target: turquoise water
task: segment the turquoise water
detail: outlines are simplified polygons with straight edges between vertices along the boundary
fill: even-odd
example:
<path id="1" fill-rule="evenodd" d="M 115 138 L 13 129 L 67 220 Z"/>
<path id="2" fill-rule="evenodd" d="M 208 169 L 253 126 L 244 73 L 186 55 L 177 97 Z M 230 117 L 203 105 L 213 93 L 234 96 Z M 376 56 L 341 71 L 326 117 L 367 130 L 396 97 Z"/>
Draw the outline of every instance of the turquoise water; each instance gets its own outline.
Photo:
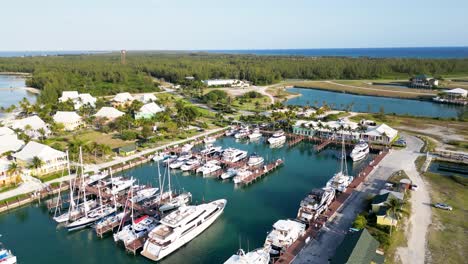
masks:
<path id="1" fill-rule="evenodd" d="M 247 248 L 247 240 L 251 249 L 263 245 L 266 233 L 275 221 L 282 218 L 295 218 L 300 200 L 313 188 L 322 187 L 338 168 L 339 162 L 336 157 L 338 150 L 328 149 L 318 154 L 313 151 L 313 144 L 302 143 L 293 148 L 271 149 L 263 143 L 249 144 L 238 143 L 232 138 L 223 138 L 216 143 L 223 146 L 230 146 L 258 153 L 268 159 L 285 158 L 285 165 L 254 184 L 244 188 L 235 188 L 232 182 L 223 182 L 212 178 L 176 173 L 173 178 L 173 186 L 192 192 L 194 201 L 210 200 L 226 198 L 228 203 L 224 213 L 210 228 L 186 245 L 165 259 L 160 263 L 222 263 L 239 248 L 239 236 L 241 236 L 243 248 Z M 143 257 L 126 254 L 123 248 L 118 248 L 110 238 L 98 239 L 91 229 L 68 234 L 63 228 L 57 228 L 43 206 L 28 206 L 0 216 L 0 234 L 3 234 L 2 240 L 19 258 L 20 263 L 99 263 L 151 263 Z M 155 179 L 157 168 L 154 164 L 150 163 L 128 171 L 124 175 L 131 175 L 138 178 L 141 183 L 157 184 Z M 365 163 L 361 163 L 353 168 L 352 162 L 348 164 L 351 171 L 355 172 Z"/>
<path id="2" fill-rule="evenodd" d="M 27 91 L 23 89 L 10 89 L 8 88 L 25 87 L 25 78 L 20 76 L 10 75 L 0 75 L 0 106 L 7 107 L 12 106 L 10 105 L 16 104 L 20 101 L 25 97 L 30 101 L 33 102 L 35 101 L 36 95 Z"/>
<path id="3" fill-rule="evenodd" d="M 293 98 L 287 101 L 287 104 L 300 105 L 306 105 L 308 102 L 310 106 L 314 106 L 314 102 L 317 101 L 319 106 L 325 101 L 330 106 L 334 109 L 342 110 L 352 103 L 354 103 L 352 111 L 361 112 L 373 112 L 375 113 L 380 111 L 380 107 L 384 107 L 384 112 L 389 114 L 394 113 L 401 115 L 409 114 L 414 116 L 437 117 L 447 118 L 456 117 L 462 112 L 467 110 L 467 107 L 461 106 L 435 103 L 428 101 L 422 101 L 372 96 L 366 96 L 312 89 L 298 88 L 290 88 L 289 91 L 302 94 L 302 96 Z"/>

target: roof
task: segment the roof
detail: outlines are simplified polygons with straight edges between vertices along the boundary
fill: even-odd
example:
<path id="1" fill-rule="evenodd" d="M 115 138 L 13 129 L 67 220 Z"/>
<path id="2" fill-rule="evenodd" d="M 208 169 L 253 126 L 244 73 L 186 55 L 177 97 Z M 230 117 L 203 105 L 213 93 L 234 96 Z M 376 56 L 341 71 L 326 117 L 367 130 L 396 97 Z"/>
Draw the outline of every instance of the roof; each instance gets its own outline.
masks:
<path id="1" fill-rule="evenodd" d="M 7 127 L 0 127 L 0 136 L 8 135 L 12 135 L 16 133 L 11 129 Z"/>
<path id="2" fill-rule="evenodd" d="M 146 93 L 146 94 L 139 95 L 136 99 L 144 103 L 148 103 L 152 101 L 156 101 L 157 99 L 155 95 L 150 93 Z"/>
<path id="3" fill-rule="evenodd" d="M 29 162 L 36 156 L 40 158 L 43 161 L 51 160 L 62 157 L 66 156 L 65 152 L 59 151 L 48 146 L 34 141 L 30 141 L 21 151 L 14 154 L 12 156 L 16 158 L 24 161 Z"/>
<path id="4" fill-rule="evenodd" d="M 134 100 L 133 96 L 129 93 L 127 92 L 123 92 L 125 93 L 118 93 L 113 99 L 113 101 L 118 102 L 125 102 Z"/>
<path id="5" fill-rule="evenodd" d="M 153 103 L 146 104 L 141 107 L 139 111 L 140 113 L 149 114 L 155 114 L 163 111 L 165 110 L 156 104 L 157 103 L 151 102 Z"/>
<path id="6" fill-rule="evenodd" d="M 375 196 L 372 201 L 372 204 L 382 204 L 387 202 L 391 200 L 392 199 L 401 199 L 395 195 L 391 192 L 387 192 L 389 193 L 380 194 Z"/>
<path id="7" fill-rule="evenodd" d="M 380 190 L 379 194 L 382 195 L 388 193 L 390 193 L 395 197 L 401 200 L 405 199 L 404 198 L 404 193 L 400 192 L 393 191 L 385 189 L 381 189 L 383 190 Z"/>
<path id="8" fill-rule="evenodd" d="M 383 123 L 376 127 L 369 127 L 366 133 L 364 134 L 374 136 L 380 136 L 384 134 L 384 132 L 386 136 L 392 139 L 397 136 L 398 132 L 398 131 L 394 129 Z"/>
<path id="9" fill-rule="evenodd" d="M 456 89 L 446 90 L 445 89 L 444 93 L 448 93 L 457 94 L 466 95 L 468 92 L 467 90 L 460 88 L 454 88 Z"/>
<path id="10" fill-rule="evenodd" d="M 40 118 L 36 115 L 13 121 L 12 126 L 13 129 L 20 129 L 24 130 L 26 126 L 30 125 L 29 126 L 34 130 L 37 130 L 41 128 L 46 128 L 47 126 L 45 122 Z"/>
<path id="11" fill-rule="evenodd" d="M 25 143 L 23 140 L 19 140 L 15 134 L 11 134 L 13 135 L 6 135 L 0 136 L 0 155 L 6 152 L 13 151 L 17 151 L 23 147 Z"/>
<path id="12" fill-rule="evenodd" d="M 83 104 L 87 104 L 88 103 L 93 104 L 98 100 L 90 94 L 88 93 L 83 93 L 85 94 L 81 94 L 80 93 L 79 98 Z"/>
<path id="13" fill-rule="evenodd" d="M 63 102 L 64 101 L 68 101 L 66 100 L 78 98 L 79 95 L 77 91 L 63 91 L 62 94 L 62 96 L 58 99 Z"/>
<path id="14" fill-rule="evenodd" d="M 9 168 L 9 164 L 10 166 L 11 162 L 5 159 L 0 159 L 0 172 L 4 172 L 8 170 Z"/>
<path id="15" fill-rule="evenodd" d="M 350 264 L 369 264 L 375 259 L 376 251 L 379 246 L 379 244 L 377 240 L 371 236 L 367 229 L 363 229 L 357 232 L 348 233 L 345 237 L 343 241 L 337 249 L 335 254 L 332 259 L 330 263 L 333 264 L 341 264 L 345 263 Z"/>
<path id="16" fill-rule="evenodd" d="M 135 151 L 137 148 L 135 144 L 128 144 L 130 145 L 126 145 L 118 148 L 118 149 L 120 153 L 120 151 L 127 152 Z"/>
<path id="17" fill-rule="evenodd" d="M 118 110 L 113 107 L 103 107 L 93 116 L 99 117 L 103 117 L 111 119 L 114 119 L 121 116 L 126 114 Z"/>
<path id="18" fill-rule="evenodd" d="M 80 121 L 81 121 L 81 117 L 75 112 L 71 111 L 58 111 L 53 117 L 54 121 L 58 123 L 74 123 Z"/>

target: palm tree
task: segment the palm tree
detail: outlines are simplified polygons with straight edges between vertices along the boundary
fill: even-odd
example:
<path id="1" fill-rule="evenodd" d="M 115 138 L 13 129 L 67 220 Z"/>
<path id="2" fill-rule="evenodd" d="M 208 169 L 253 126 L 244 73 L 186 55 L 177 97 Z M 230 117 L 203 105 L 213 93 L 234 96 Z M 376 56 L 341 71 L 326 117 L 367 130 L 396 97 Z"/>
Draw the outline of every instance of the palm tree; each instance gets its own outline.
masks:
<path id="1" fill-rule="evenodd" d="M 34 156 L 32 159 L 31 163 L 31 167 L 37 169 L 43 166 L 44 162 L 37 156 Z"/>
<path id="2" fill-rule="evenodd" d="M 39 128 L 38 131 L 38 133 L 42 136 L 40 137 L 41 141 L 45 139 L 46 134 L 46 130 L 43 128 Z"/>
<path id="3" fill-rule="evenodd" d="M 14 176 L 14 175 L 17 175 L 21 174 L 22 170 L 22 168 L 15 162 L 13 162 L 9 164 L 7 171 L 7 173 Z M 15 176 L 15 186 L 17 183 L 17 177 Z"/>
<path id="4" fill-rule="evenodd" d="M 390 200 L 385 203 L 385 205 L 387 209 L 386 214 L 390 216 L 395 218 L 398 221 L 401 215 L 408 213 L 401 207 L 403 206 L 403 202 L 398 199 L 394 198 L 391 198 Z M 390 234 L 391 236 L 393 226 L 393 224 L 390 228 Z"/>

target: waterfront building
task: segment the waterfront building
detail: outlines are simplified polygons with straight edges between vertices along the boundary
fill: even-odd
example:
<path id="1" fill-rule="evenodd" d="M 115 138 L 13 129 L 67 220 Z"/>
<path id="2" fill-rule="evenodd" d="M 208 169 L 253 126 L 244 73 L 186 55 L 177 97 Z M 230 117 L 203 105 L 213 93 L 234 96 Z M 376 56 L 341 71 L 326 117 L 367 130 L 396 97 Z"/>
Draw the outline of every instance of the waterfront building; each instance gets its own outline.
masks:
<path id="1" fill-rule="evenodd" d="M 119 155 L 123 156 L 127 156 L 135 154 L 137 150 L 137 147 L 135 143 L 134 143 L 120 147 L 117 149 L 119 154 Z"/>
<path id="2" fill-rule="evenodd" d="M 343 241 L 339 246 L 335 252 L 336 252 L 332 259 L 331 258 L 330 264 L 372 264 L 370 263 L 379 264 L 384 264 L 384 258 L 380 251 L 378 251 L 379 243 L 365 228 L 356 232 L 351 232 L 347 233 Z"/>
<path id="3" fill-rule="evenodd" d="M 95 108 L 95 104 L 97 100 L 96 98 L 92 96 L 88 93 L 79 94 L 77 91 L 64 91 L 59 99 L 59 102 L 65 102 L 69 100 L 71 100 L 72 101 L 74 105 L 74 109 L 77 110 L 81 108 L 83 106 L 88 105 Z"/>
<path id="4" fill-rule="evenodd" d="M 8 152 L 15 152 L 19 150 L 23 147 L 25 143 L 23 140 L 19 140 L 15 134 L 11 134 L 7 135 L 1 135 L 0 138 L 0 156 Z"/>
<path id="5" fill-rule="evenodd" d="M 125 113 L 120 111 L 113 107 L 103 107 L 94 115 L 96 118 L 100 118 L 105 119 L 108 121 L 113 121 L 117 118 L 124 115 Z"/>
<path id="6" fill-rule="evenodd" d="M 113 106 L 126 106 L 130 104 L 136 99 L 130 94 L 131 93 L 125 92 L 123 93 L 118 93 L 112 100 Z"/>
<path id="7" fill-rule="evenodd" d="M 13 129 L 18 129 L 23 130 L 25 134 L 34 139 L 38 139 L 43 136 L 46 137 L 51 133 L 50 130 L 45 122 L 40 118 L 36 115 L 28 117 L 22 119 L 14 120 L 11 125 L 12 130 Z M 43 132 L 41 135 L 41 131 Z"/>
<path id="8" fill-rule="evenodd" d="M 160 106 L 153 102 L 143 105 L 135 115 L 135 119 L 149 119 L 155 116 L 157 113 L 165 111 L 164 110 L 164 108 L 160 107 Z"/>
<path id="9" fill-rule="evenodd" d="M 447 96 L 452 99 L 461 98 L 466 98 L 468 93 L 468 91 L 464 89 L 460 88 L 454 88 L 456 89 L 446 90 L 442 92 Z"/>
<path id="10" fill-rule="evenodd" d="M 431 88 L 435 86 L 438 86 L 438 80 L 434 78 L 424 74 L 420 74 L 420 75 L 415 76 L 410 79 L 410 86 L 416 88 Z"/>
<path id="11" fill-rule="evenodd" d="M 16 133 L 13 130 L 7 127 L 2 127 L 4 126 L 0 127 L 0 136 L 10 135 L 14 135 Z"/>
<path id="12" fill-rule="evenodd" d="M 64 125 L 64 129 L 68 131 L 72 131 L 82 125 L 82 118 L 76 112 L 66 111 L 58 111 L 53 117 L 54 122 L 56 123 L 60 123 Z"/>
<path id="13" fill-rule="evenodd" d="M 377 126 L 369 126 L 367 127 L 367 131 L 361 135 L 362 139 L 368 142 L 380 144 L 388 144 L 395 140 L 396 139 L 398 135 L 398 131 L 392 128 L 385 124 L 381 124 Z"/>
<path id="14" fill-rule="evenodd" d="M 66 153 L 52 148 L 48 146 L 34 141 L 30 141 L 22 150 L 12 155 L 15 159 L 17 163 L 25 168 L 29 168 L 29 173 L 33 175 L 42 175 L 51 173 L 59 171 L 67 167 L 67 160 Z M 32 167 L 35 157 L 39 158 L 42 162 L 42 165 L 36 168 Z"/>
<path id="15" fill-rule="evenodd" d="M 247 87 L 248 85 L 248 83 L 240 80 L 232 79 L 208 79 L 210 80 L 205 80 L 203 81 L 206 86 L 220 86 L 239 87 Z"/>
<path id="16" fill-rule="evenodd" d="M 19 173 L 13 173 L 9 172 L 11 161 L 2 158 L 1 160 L 0 158 L 0 186 L 4 186 L 13 183 L 17 183 L 19 175 Z"/>
<path id="17" fill-rule="evenodd" d="M 136 96 L 136 100 L 137 100 L 145 104 L 157 101 L 157 99 L 155 95 L 151 93 L 147 93 L 140 95 Z"/>

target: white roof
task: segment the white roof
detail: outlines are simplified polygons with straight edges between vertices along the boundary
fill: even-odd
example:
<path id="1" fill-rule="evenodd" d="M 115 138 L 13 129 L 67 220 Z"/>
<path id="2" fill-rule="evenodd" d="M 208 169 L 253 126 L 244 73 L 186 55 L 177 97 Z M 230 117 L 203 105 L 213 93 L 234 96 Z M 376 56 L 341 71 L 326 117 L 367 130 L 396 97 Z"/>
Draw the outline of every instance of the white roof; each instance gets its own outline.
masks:
<path id="1" fill-rule="evenodd" d="M 88 104 L 94 104 L 97 100 L 96 98 L 92 96 L 88 93 L 83 93 L 85 94 L 80 94 L 79 97 L 80 101 L 84 104 L 90 103 Z"/>
<path id="2" fill-rule="evenodd" d="M 12 156 L 16 158 L 24 161 L 29 162 L 36 156 L 40 158 L 44 162 L 58 158 L 67 156 L 64 152 L 54 149 L 46 145 L 41 144 L 33 141 L 30 141 L 21 151 L 14 154 Z"/>
<path id="3" fill-rule="evenodd" d="M 0 136 L 8 135 L 12 135 L 16 133 L 11 129 L 7 127 L 0 127 Z"/>
<path id="4" fill-rule="evenodd" d="M 123 92 L 125 93 L 120 93 L 116 95 L 113 99 L 113 101 L 118 102 L 125 102 L 134 100 L 133 96 L 129 93 L 127 92 Z"/>
<path id="5" fill-rule="evenodd" d="M 460 88 L 454 88 L 456 89 L 447 90 L 443 91 L 446 93 L 457 94 L 466 95 L 468 92 L 467 90 Z"/>
<path id="6" fill-rule="evenodd" d="M 19 140 L 15 134 L 10 134 L 12 135 L 6 135 L 0 136 L 0 154 L 2 154 L 9 151 L 17 151 L 23 147 L 25 143 L 23 140 Z"/>
<path id="7" fill-rule="evenodd" d="M 113 107 L 103 107 L 93 116 L 100 117 L 105 117 L 110 119 L 114 119 L 121 116 L 126 114 L 118 110 Z"/>
<path id="8" fill-rule="evenodd" d="M 63 91 L 62 94 L 62 96 L 58 99 L 63 102 L 66 101 L 70 99 L 74 99 L 78 98 L 79 95 L 77 91 Z"/>
<path id="9" fill-rule="evenodd" d="M 369 127 L 367 132 L 365 134 L 373 136 L 380 136 L 384 134 L 384 133 L 391 139 L 392 139 L 397 136 L 398 132 L 398 131 L 392 128 L 385 124 L 380 124 L 379 126 L 375 127 Z"/>
<path id="10" fill-rule="evenodd" d="M 53 120 L 57 123 L 74 123 L 80 121 L 81 121 L 81 117 L 75 112 L 71 111 L 57 111 L 55 115 L 53 116 Z"/>
<path id="11" fill-rule="evenodd" d="M 144 103 L 148 103 L 152 101 L 156 101 L 157 99 L 155 95 L 150 93 L 146 93 L 146 94 L 139 95 L 136 99 Z"/>
<path id="12" fill-rule="evenodd" d="M 11 162 L 5 159 L 0 159 L 0 172 L 4 172 L 8 170 L 9 168 L 9 164 L 10 166 Z"/>
<path id="13" fill-rule="evenodd" d="M 153 103 L 146 104 L 141 107 L 139 112 L 142 113 L 151 114 L 155 114 L 163 111 L 165 110 L 156 104 L 157 103 L 151 102 Z"/>
<path id="14" fill-rule="evenodd" d="M 41 128 L 42 128 L 46 129 L 47 127 L 46 123 L 40 118 L 36 115 L 21 119 L 12 121 L 12 126 L 10 126 L 14 129 L 20 129 L 24 130 L 26 126 L 30 125 L 29 126 L 34 130 L 37 130 Z"/>

